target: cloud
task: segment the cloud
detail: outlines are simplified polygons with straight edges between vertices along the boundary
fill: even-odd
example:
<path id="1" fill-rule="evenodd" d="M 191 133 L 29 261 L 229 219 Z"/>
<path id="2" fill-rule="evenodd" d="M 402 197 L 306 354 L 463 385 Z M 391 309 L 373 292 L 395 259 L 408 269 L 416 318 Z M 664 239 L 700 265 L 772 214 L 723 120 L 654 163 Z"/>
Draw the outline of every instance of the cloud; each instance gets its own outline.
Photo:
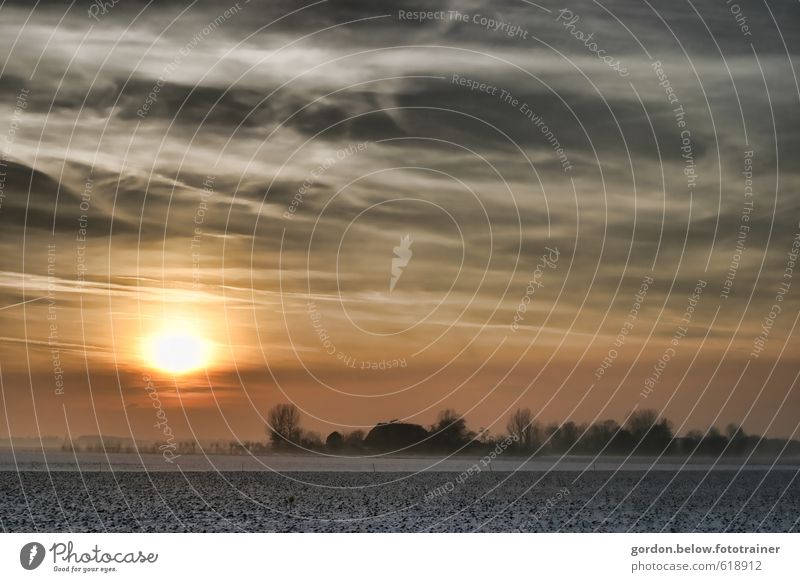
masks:
<path id="1" fill-rule="evenodd" d="M 760 1 L 737 2 L 754 34 L 746 36 L 727 5 L 686 5 L 608 2 L 575 6 L 576 26 L 627 67 L 630 75 L 622 78 L 549 13 L 524 2 L 448 1 L 435 6 L 333 0 L 306 7 L 288 0 L 243 3 L 231 17 L 219 18 L 230 5 L 210 1 L 155 3 L 119 2 L 97 22 L 87 16 L 87 1 L 69 7 L 57 2 L 6 2 L 1 10 L 0 49 L 8 58 L 0 80 L 0 144 L 3 148 L 4 198 L 0 213 L 0 292 L 9 305 L 48 291 L 47 245 L 56 245 L 58 260 L 54 283 L 63 320 L 77 326 L 84 312 L 89 319 L 100 373 L 112 377 L 110 313 L 135 319 L 139 306 L 194 304 L 209 318 L 230 326 L 253 380 L 268 385 L 261 355 L 246 350 L 260 343 L 293 378 L 305 377 L 288 342 L 296 330 L 298 353 L 309 354 L 330 378 L 348 378 L 323 352 L 306 313 L 309 297 L 324 307 L 326 326 L 339 345 L 371 357 L 417 347 L 449 330 L 424 357 L 449 361 L 451 350 L 481 333 L 469 356 L 484 362 L 500 340 L 516 349 L 533 336 L 504 337 L 544 246 L 559 246 L 563 259 L 531 306 L 525 331 L 547 330 L 542 341 L 551 348 L 567 336 L 565 361 L 581 358 L 597 334 L 614 338 L 643 274 L 653 273 L 657 281 L 648 300 L 648 315 L 661 318 L 655 342 L 668 338 L 698 277 L 710 280 L 701 321 L 709 321 L 736 247 L 744 206 L 744 151 L 754 150 L 754 194 L 748 234 L 732 297 L 709 335 L 717 348 L 733 336 L 743 313 L 748 334 L 770 304 L 798 223 L 798 168 L 792 162 L 800 143 L 796 81 L 786 51 L 796 60 L 799 21 L 795 3 L 771 5 L 787 47 Z M 408 234 L 414 254 L 391 298 L 387 296 L 393 249 Z M 18 349 L 24 315 L 44 308 L 0 311 L 10 350 Z M 89 277 L 82 286 L 76 277 L 76 245 L 82 217 L 87 220 Z M 406 21 L 399 10 L 459 10 L 468 20 Z M 660 60 L 679 101 L 671 103 L 651 65 Z M 27 106 L 12 136 L 10 123 L 19 90 L 27 89 Z M 687 182 L 683 130 L 688 130 L 697 184 Z M 515 37 L 481 24 L 480 16 L 524 31 Z M 235 401 L 237 379 L 225 368 L 222 380 Z M 540 363 L 535 357 L 517 372 L 530 375 Z M 477 82 L 476 91 L 454 81 L 454 75 Z M 513 353 L 503 350 L 496 357 L 511 366 Z M 570 160 L 565 170 L 557 148 Z"/>

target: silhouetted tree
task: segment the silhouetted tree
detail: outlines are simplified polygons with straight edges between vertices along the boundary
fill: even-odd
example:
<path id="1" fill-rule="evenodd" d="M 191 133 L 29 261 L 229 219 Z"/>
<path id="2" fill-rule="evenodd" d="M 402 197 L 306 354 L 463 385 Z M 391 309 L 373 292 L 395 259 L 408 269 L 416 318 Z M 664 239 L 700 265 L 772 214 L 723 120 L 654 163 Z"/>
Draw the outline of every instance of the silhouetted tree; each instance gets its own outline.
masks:
<path id="1" fill-rule="evenodd" d="M 582 448 L 587 452 L 598 452 L 609 445 L 614 435 L 620 429 L 619 424 L 612 420 L 607 420 L 594 423 L 589 428 L 581 441 Z"/>
<path id="2" fill-rule="evenodd" d="M 644 409 L 633 412 L 626 423 L 626 427 L 634 443 L 636 451 L 652 453 L 662 453 L 669 449 L 673 436 L 670 422 L 665 418 L 659 419 L 658 414 L 655 410 Z"/>
<path id="3" fill-rule="evenodd" d="M 719 456 L 725 448 L 729 440 L 715 427 L 711 426 L 701 440 L 699 450 L 700 454 Z"/>
<path id="4" fill-rule="evenodd" d="M 576 444 L 581 433 L 585 427 L 578 427 L 573 421 L 569 421 L 561 425 L 551 425 L 547 428 L 546 433 L 550 440 L 550 446 L 553 451 L 564 452 L 568 450 Z"/>
<path id="5" fill-rule="evenodd" d="M 469 442 L 475 436 L 467 428 L 465 419 L 458 414 L 455 410 L 449 409 L 439 411 L 437 421 L 431 428 L 431 433 L 430 446 L 433 448 L 451 451 L 456 450 Z"/>
<path id="6" fill-rule="evenodd" d="M 626 423 L 626 427 L 630 432 L 632 437 L 638 441 L 642 440 L 656 423 L 658 419 L 658 415 L 656 411 L 648 409 L 642 409 L 631 414 Z"/>
<path id="7" fill-rule="evenodd" d="M 726 426 L 726 434 L 729 440 L 728 451 L 729 453 L 739 455 L 746 453 L 755 443 L 751 443 L 751 439 L 746 434 L 741 426 L 733 423 Z"/>
<path id="8" fill-rule="evenodd" d="M 286 403 L 275 405 L 268 413 L 268 419 L 267 432 L 271 442 L 274 447 L 280 447 L 292 444 L 298 444 L 302 435 L 302 430 L 300 427 L 300 414 L 296 406 Z"/>
<path id="9" fill-rule="evenodd" d="M 577 447 L 583 452 L 592 453 L 604 452 L 605 453 L 618 453 L 618 454 L 630 452 L 633 445 L 633 440 L 629 431 L 623 428 L 615 420 L 606 420 L 592 424 L 580 440 Z"/>
<path id="10" fill-rule="evenodd" d="M 507 429 L 510 435 L 516 435 L 518 439 L 517 443 L 517 447 L 524 451 L 531 451 L 540 443 L 540 429 L 536 423 L 534 423 L 532 412 L 526 408 L 518 408 L 510 417 L 507 424 Z"/>
<path id="11" fill-rule="evenodd" d="M 323 448 L 323 442 L 320 434 L 316 432 L 304 431 L 301 435 L 300 439 L 300 443 L 303 448 L 313 450 L 318 450 Z"/>

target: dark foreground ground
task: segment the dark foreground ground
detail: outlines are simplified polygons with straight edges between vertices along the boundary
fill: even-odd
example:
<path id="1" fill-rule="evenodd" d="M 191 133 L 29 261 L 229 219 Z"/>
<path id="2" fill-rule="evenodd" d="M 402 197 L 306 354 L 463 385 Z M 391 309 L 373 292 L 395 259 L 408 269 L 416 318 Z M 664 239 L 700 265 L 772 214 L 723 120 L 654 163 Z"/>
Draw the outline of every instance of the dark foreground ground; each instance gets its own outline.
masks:
<path id="1" fill-rule="evenodd" d="M 458 473 L 336 473 L 194 472 L 190 473 L 96 472 L 0 472 L 0 522 L 4 531 L 90 532 L 99 531 L 128 532 L 328 531 L 339 532 L 373 531 L 392 532 L 444 531 L 520 531 L 749 532 L 797 532 L 800 513 L 800 482 L 795 471 L 686 471 L 576 472 L 479 473 L 460 480 Z"/>

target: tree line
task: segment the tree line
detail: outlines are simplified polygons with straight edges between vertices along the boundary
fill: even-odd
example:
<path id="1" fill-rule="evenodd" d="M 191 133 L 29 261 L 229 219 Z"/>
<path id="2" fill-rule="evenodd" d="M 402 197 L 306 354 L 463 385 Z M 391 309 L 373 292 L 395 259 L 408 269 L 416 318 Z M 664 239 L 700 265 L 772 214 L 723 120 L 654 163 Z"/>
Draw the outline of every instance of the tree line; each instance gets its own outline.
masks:
<path id="1" fill-rule="evenodd" d="M 275 452 L 302 452 L 306 451 L 356 455 L 375 452 L 426 453 L 485 453 L 503 442 L 505 454 L 527 455 L 536 454 L 682 455 L 713 456 L 727 455 L 738 456 L 751 454 L 776 458 L 800 456 L 800 442 L 745 433 L 741 426 L 729 424 L 722 431 L 713 426 L 704 431 L 692 430 L 682 436 L 674 435 L 672 422 L 652 410 L 636 410 L 621 424 L 612 419 L 580 424 L 572 421 L 542 425 L 529 408 L 518 408 L 507 419 L 505 433 L 491 434 L 484 428 L 472 431 L 462 416 L 452 409 L 439 411 L 435 422 L 428 426 L 393 420 L 377 423 L 371 430 L 333 431 L 323 440 L 321 434 L 302 428 L 300 411 L 293 404 L 278 404 L 268 411 L 266 428 L 267 440 L 216 441 L 202 445 L 194 441 L 182 441 L 174 443 L 174 452 L 181 454 L 263 455 Z M 159 442 L 144 444 L 125 439 L 95 436 L 63 441 L 61 450 L 114 453 L 161 453 L 164 443 Z"/>
<path id="2" fill-rule="evenodd" d="M 623 424 L 610 420 L 580 424 L 570 421 L 559 424 L 541 425 L 529 408 L 517 408 L 508 419 L 505 434 L 490 435 L 486 429 L 470 430 L 465 419 L 453 409 L 440 411 L 436 420 L 430 427 L 395 420 L 377 423 L 367 434 L 362 429 L 349 432 L 332 431 L 323 442 L 320 434 L 302 429 L 300 411 L 293 404 L 279 404 L 269 410 L 266 431 L 272 448 L 279 451 L 302 450 L 352 453 L 397 451 L 413 453 L 436 452 L 478 452 L 490 449 L 512 436 L 514 440 L 508 448 L 509 452 L 519 454 L 605 454 L 624 455 L 633 454 L 654 455 L 665 454 L 710 456 L 755 454 L 773 456 L 800 456 L 800 442 L 745 433 L 741 426 L 730 424 L 722 431 L 713 426 L 704 431 L 692 430 L 682 436 L 675 436 L 671 422 L 652 409 L 637 410 L 630 414 Z"/>

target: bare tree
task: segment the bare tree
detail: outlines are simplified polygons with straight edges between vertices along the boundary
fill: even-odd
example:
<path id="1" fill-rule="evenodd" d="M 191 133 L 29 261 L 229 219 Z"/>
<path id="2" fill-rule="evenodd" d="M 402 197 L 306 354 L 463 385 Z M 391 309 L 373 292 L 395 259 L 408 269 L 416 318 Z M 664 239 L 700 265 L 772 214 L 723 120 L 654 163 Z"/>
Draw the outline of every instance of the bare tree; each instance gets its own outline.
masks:
<path id="1" fill-rule="evenodd" d="M 436 448 L 443 448 L 449 450 L 455 450 L 464 445 L 475 436 L 467 427 L 465 419 L 453 409 L 445 409 L 438 413 L 437 422 L 431 426 L 432 439 L 431 442 Z"/>
<path id="2" fill-rule="evenodd" d="M 515 411 L 508 420 L 507 429 L 510 435 L 515 435 L 518 439 L 518 446 L 524 450 L 532 450 L 537 440 L 538 427 L 534 423 L 533 416 L 531 410 L 526 408 L 520 408 Z"/>
<path id="3" fill-rule="evenodd" d="M 658 420 L 658 412 L 648 409 L 636 410 L 631 414 L 626 423 L 626 427 L 636 441 L 641 441 L 651 430 L 656 424 Z"/>
<path id="4" fill-rule="evenodd" d="M 316 432 L 304 431 L 301 436 L 300 443 L 304 449 L 321 449 L 323 446 L 323 442 L 320 434 Z"/>
<path id="5" fill-rule="evenodd" d="M 298 444 L 303 433 L 300 427 L 300 413 L 295 405 L 283 403 L 285 404 L 279 404 L 270 409 L 268 415 L 268 421 L 266 429 L 273 446 L 278 447 L 288 444 Z"/>
<path id="6" fill-rule="evenodd" d="M 665 452 L 673 443 L 673 436 L 671 424 L 666 418 L 659 419 L 658 413 L 653 410 L 644 409 L 633 412 L 626 423 L 626 427 L 632 438 L 635 446 L 640 452 L 657 453 Z"/>

